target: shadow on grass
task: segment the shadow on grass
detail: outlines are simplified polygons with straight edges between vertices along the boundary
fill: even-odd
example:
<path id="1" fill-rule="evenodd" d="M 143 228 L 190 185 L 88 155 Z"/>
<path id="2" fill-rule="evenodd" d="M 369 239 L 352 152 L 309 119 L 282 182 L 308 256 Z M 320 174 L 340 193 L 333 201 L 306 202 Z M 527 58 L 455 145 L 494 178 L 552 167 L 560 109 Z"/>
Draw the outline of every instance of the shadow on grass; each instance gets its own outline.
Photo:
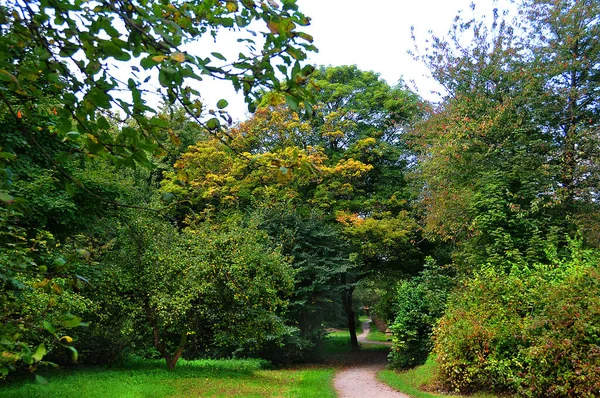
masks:
<path id="1" fill-rule="evenodd" d="M 329 334 L 326 339 L 323 350 L 324 362 L 329 365 L 336 366 L 353 366 L 367 364 L 383 364 L 387 362 L 387 356 L 391 347 L 375 344 L 361 343 L 359 351 L 352 351 L 349 334 L 346 330 L 345 332 L 334 332 Z"/>

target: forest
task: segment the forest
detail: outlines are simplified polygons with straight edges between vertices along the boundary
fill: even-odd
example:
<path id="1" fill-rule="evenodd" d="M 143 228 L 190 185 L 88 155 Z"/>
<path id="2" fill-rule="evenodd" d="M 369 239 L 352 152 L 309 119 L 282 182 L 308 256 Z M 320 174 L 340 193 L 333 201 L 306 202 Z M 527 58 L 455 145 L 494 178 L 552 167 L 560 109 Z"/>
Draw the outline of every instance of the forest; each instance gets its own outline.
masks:
<path id="1" fill-rule="evenodd" d="M 496 10 L 484 19 L 458 14 L 448 35 L 430 37 L 425 48 L 416 48 L 413 55 L 444 89 L 439 103 L 425 100 L 402 80 L 392 86 L 377 74 L 351 65 L 313 66 L 306 59 L 317 50 L 310 35 L 301 31 L 311 22 L 294 0 L 205 0 L 155 1 L 9 0 L 0 5 L 0 361 L 0 390 L 33 384 L 42 391 L 62 375 L 94 369 L 109 372 L 132 363 L 143 371 L 150 362 L 191 377 L 195 363 L 229 361 L 228 378 L 262 367 L 270 375 L 324 362 L 332 330 L 346 330 L 348 351 L 363 351 L 356 330 L 365 315 L 385 325 L 393 340 L 387 363 L 393 374 L 425 365 L 434 368 L 430 391 L 536 397 L 597 397 L 600 391 L 600 3 L 594 0 L 518 0 L 518 15 Z M 248 119 L 233 123 L 226 99 L 205 104 L 197 84 L 211 78 L 227 82 L 247 101 Z M 236 59 L 187 45 L 205 36 L 217 39 L 219 30 L 233 31 L 244 48 Z M 329 384 L 334 372 L 327 370 L 318 383 Z"/>

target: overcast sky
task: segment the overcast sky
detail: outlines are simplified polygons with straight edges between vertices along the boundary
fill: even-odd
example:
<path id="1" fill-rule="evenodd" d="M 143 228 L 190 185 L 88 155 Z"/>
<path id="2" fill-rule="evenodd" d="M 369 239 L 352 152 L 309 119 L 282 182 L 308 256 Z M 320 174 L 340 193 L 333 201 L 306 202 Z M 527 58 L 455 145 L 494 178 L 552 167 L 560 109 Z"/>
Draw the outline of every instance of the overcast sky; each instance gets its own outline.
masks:
<path id="1" fill-rule="evenodd" d="M 377 73 L 391 85 L 396 84 L 401 77 L 406 82 L 414 81 L 420 95 L 429 100 L 437 99 L 430 91 L 439 89 L 431 79 L 427 77 L 427 70 L 422 64 L 412 59 L 406 52 L 414 48 L 409 28 L 414 25 L 417 40 L 422 42 L 429 36 L 428 31 L 432 30 L 436 35 L 445 35 L 452 24 L 454 18 L 459 10 L 464 10 L 465 17 L 473 14 L 468 5 L 474 0 L 380 0 L 371 2 L 362 0 L 297 0 L 300 11 L 312 19 L 311 26 L 301 29 L 313 36 L 319 52 L 310 55 L 309 62 L 318 65 L 357 65 L 360 69 L 373 71 Z M 219 86 L 208 83 L 202 93 L 206 104 L 216 103 L 220 98 L 226 97 L 230 103 L 229 111 L 236 119 L 245 119 L 245 107 L 241 93 L 235 94 L 229 86 Z M 476 0 L 476 13 L 490 15 L 493 7 L 506 8 L 508 0 Z"/>

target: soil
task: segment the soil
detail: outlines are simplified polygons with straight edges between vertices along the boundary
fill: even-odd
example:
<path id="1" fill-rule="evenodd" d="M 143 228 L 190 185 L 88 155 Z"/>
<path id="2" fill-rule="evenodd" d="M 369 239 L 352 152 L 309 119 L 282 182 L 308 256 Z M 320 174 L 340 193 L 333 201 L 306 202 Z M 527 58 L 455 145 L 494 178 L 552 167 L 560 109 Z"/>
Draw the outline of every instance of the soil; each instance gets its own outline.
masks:
<path id="1" fill-rule="evenodd" d="M 356 355 L 344 359 L 351 359 L 350 363 L 346 362 L 346 367 L 337 373 L 334 379 L 334 386 L 340 398 L 411 398 L 407 395 L 399 392 L 376 379 L 376 373 L 385 368 L 387 352 L 383 351 L 362 351 Z M 374 342 L 366 339 L 369 331 L 369 322 L 365 322 L 362 326 L 363 332 L 358 337 L 359 342 L 363 343 L 372 344 L 391 345 L 387 342 Z M 340 362 L 345 358 L 339 358 Z"/>

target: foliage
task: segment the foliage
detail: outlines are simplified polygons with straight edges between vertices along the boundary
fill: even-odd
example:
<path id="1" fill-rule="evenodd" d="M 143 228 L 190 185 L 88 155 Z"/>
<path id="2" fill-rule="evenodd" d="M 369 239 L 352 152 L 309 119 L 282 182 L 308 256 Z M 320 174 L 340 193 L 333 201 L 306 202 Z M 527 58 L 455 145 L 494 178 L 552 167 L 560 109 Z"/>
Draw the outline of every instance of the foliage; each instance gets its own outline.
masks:
<path id="1" fill-rule="evenodd" d="M 173 197 L 175 216 L 187 222 L 194 218 L 182 204 L 188 205 L 197 214 L 208 214 L 234 208 L 248 208 L 285 204 L 293 209 L 305 209 L 310 205 L 324 212 L 323 223 L 341 225 L 341 235 L 352 244 L 353 256 L 339 251 L 331 258 L 344 258 L 344 271 L 336 281 L 346 287 L 341 293 L 346 311 L 350 311 L 349 327 L 353 330 L 354 322 L 351 298 L 356 282 L 371 274 L 379 274 L 381 269 L 408 273 L 419 264 L 419 256 L 413 245 L 418 229 L 407 210 L 403 177 L 404 161 L 401 157 L 401 130 L 416 111 L 419 99 L 402 85 L 392 88 L 371 72 L 363 72 L 354 67 L 321 68 L 316 74 L 313 83 L 314 90 L 316 118 L 305 122 L 289 103 L 275 93 L 266 93 L 254 117 L 225 133 L 226 144 L 215 138 L 203 139 L 185 153 L 175 165 L 177 172 L 167 173 L 162 190 Z M 329 273 L 340 273 L 342 261 L 318 260 L 334 247 L 321 252 L 313 259 L 331 267 Z M 314 239 L 306 234 L 308 241 Z"/>
<path id="2" fill-rule="evenodd" d="M 432 348 L 431 335 L 434 327 L 438 320 L 445 313 L 447 297 L 453 285 L 452 278 L 444 274 L 440 268 L 430 256 L 426 261 L 425 267 L 419 276 L 398 283 L 395 307 L 395 318 L 390 326 L 393 333 L 393 347 L 389 357 L 390 365 L 395 368 L 405 368 L 423 364 L 427 359 Z"/>
<path id="3" fill-rule="evenodd" d="M 448 310 L 436 328 L 434 352 L 437 356 L 441 380 L 452 390 L 469 391 L 476 389 L 511 390 L 526 396 L 594 396 L 600 383 L 595 370 L 600 365 L 597 344 L 600 310 L 595 299 L 600 292 L 600 280 L 597 267 L 598 252 L 582 249 L 580 242 L 572 241 L 570 258 L 563 260 L 556 257 L 556 251 L 548 250 L 550 265 L 537 263 L 528 267 L 514 266 L 507 272 L 488 265 L 471 277 L 451 298 Z"/>
<path id="4" fill-rule="evenodd" d="M 97 327 L 101 330 L 108 325 L 117 326 L 116 344 L 121 340 L 154 345 L 171 370 L 188 347 L 194 352 L 206 352 L 208 346 L 218 347 L 229 352 L 252 353 L 267 343 L 277 343 L 286 332 L 280 316 L 292 287 L 292 271 L 277 249 L 270 247 L 266 236 L 252 227 L 244 227 L 234 222 L 227 225 L 199 225 L 180 232 L 164 221 L 138 216 L 121 222 L 101 259 L 102 269 L 91 281 L 91 289 L 85 293 L 103 308 L 95 313 Z"/>
<path id="5" fill-rule="evenodd" d="M 65 134 L 83 150 L 95 155 L 116 158 L 121 165 L 151 164 L 146 152 L 158 154 L 164 151 L 157 142 L 156 136 L 169 126 L 161 118 L 149 115 L 157 111 L 148 104 L 149 89 L 145 83 L 157 74 L 159 91 L 165 103 L 181 105 L 189 116 L 199 120 L 204 108 L 194 84 L 206 77 L 212 77 L 230 82 L 237 91 L 242 90 L 248 103 L 252 105 L 256 89 L 263 87 L 283 89 L 275 74 L 275 68 L 287 78 L 286 95 L 296 105 L 302 96 L 302 75 L 310 72 L 310 67 L 303 69 L 300 64 L 306 57 L 306 52 L 315 50 L 310 36 L 295 29 L 309 24 L 310 19 L 299 12 L 295 1 L 274 2 L 251 1 L 204 2 L 186 1 L 176 4 L 122 2 L 117 4 L 109 2 L 92 3 L 37 1 L 10 1 L 0 9 L 0 50 L 9 56 L 0 61 L 1 93 L 0 99 L 21 130 L 35 131 L 38 126 L 47 133 Z M 217 51 L 209 54 L 188 52 L 194 42 L 208 36 L 215 38 L 221 30 L 237 30 L 236 34 L 245 46 L 236 58 L 229 60 Z M 21 121 L 30 119 L 42 94 L 52 97 L 57 103 L 53 111 L 58 121 L 52 126 L 35 125 L 32 129 Z M 228 101 L 220 100 L 204 127 L 212 131 L 220 130 L 220 119 L 230 123 L 231 119 L 223 109 Z M 124 124 L 115 133 L 111 124 L 113 106 L 138 125 L 139 130 Z M 124 77 L 120 76 L 119 67 L 126 63 L 133 73 Z M 256 34 L 262 34 L 264 41 L 253 39 Z M 43 88 L 38 84 L 41 79 L 46 83 Z M 260 56 L 256 55 L 256 47 L 260 48 Z"/>
<path id="6" fill-rule="evenodd" d="M 0 373 L 3 378 L 9 371 L 26 368 L 33 372 L 40 363 L 49 364 L 46 355 L 56 347 L 65 347 L 71 352 L 73 360 L 77 360 L 78 354 L 73 345 L 72 333 L 66 330 L 81 324 L 81 318 L 71 314 L 91 304 L 77 295 L 77 290 L 86 281 L 75 272 L 83 264 L 88 263 L 90 252 L 66 238 L 87 223 L 100 209 L 90 209 L 85 203 L 88 195 L 65 189 L 65 180 L 61 174 L 48 168 L 53 156 L 60 157 L 58 137 L 47 137 L 39 131 L 24 135 L 17 129 L 13 120 L 4 113 L 0 111 L 0 146 L 8 161 L 3 164 L 4 179 L 0 182 L 0 193 L 3 197 L 0 209 L 0 337 L 2 341 L 3 359 L 0 364 Z M 53 101 L 40 97 L 36 118 L 41 124 L 51 124 L 55 119 L 46 111 Z M 46 149 L 43 153 L 32 150 L 34 143 L 43 143 Z M 87 215 L 77 215 L 79 209 L 88 210 Z M 76 164 L 70 163 L 67 168 L 74 170 Z"/>
<path id="7" fill-rule="evenodd" d="M 596 91 L 595 72 L 598 55 L 594 39 L 597 28 L 597 5 L 585 2 L 535 2 L 522 3 L 522 14 L 531 17 L 529 22 L 520 21 L 509 22 L 506 14 L 496 10 L 491 23 L 458 17 L 448 39 L 433 37 L 429 51 L 423 58 L 436 78 L 448 91 L 446 98 L 413 133 L 413 146 L 421 155 L 419 175 L 423 184 L 424 226 L 426 237 L 459 243 L 461 251 L 456 261 L 467 273 L 470 268 L 491 260 L 501 266 L 504 261 L 530 263 L 544 259 L 543 241 L 575 231 L 574 222 L 580 213 L 597 212 L 596 206 L 589 206 L 593 193 L 585 187 L 597 164 L 595 151 L 587 142 L 597 140 L 597 104 L 585 94 Z M 577 37 L 581 47 L 571 42 L 564 37 Z M 563 59 L 557 64 L 558 53 Z"/>
<path id="8" fill-rule="evenodd" d="M 348 259 L 348 247 L 339 234 L 339 228 L 327 221 L 321 212 L 292 207 L 288 205 L 280 204 L 268 208 L 264 207 L 257 209 L 253 215 L 257 220 L 259 228 L 267 232 L 272 239 L 280 246 L 283 254 L 290 259 L 292 267 L 295 271 L 293 292 L 289 298 L 289 302 L 285 316 L 286 323 L 298 329 L 297 338 L 281 347 L 274 346 L 270 351 L 263 351 L 261 355 L 274 361 L 282 361 L 319 359 L 324 337 L 324 323 L 330 323 L 335 313 L 339 310 L 338 299 L 340 292 L 340 275 L 346 271 Z"/>
<path id="9" fill-rule="evenodd" d="M 416 367 L 405 371 L 389 370 L 384 370 L 377 373 L 377 379 L 396 389 L 416 398 L 431 398 L 448 397 L 447 393 L 436 393 L 437 373 L 437 364 L 434 357 L 429 357 L 425 364 Z M 466 395 L 471 398 L 496 398 L 498 395 L 482 392 Z M 460 398 L 465 396 L 454 394 L 451 396 Z"/>

